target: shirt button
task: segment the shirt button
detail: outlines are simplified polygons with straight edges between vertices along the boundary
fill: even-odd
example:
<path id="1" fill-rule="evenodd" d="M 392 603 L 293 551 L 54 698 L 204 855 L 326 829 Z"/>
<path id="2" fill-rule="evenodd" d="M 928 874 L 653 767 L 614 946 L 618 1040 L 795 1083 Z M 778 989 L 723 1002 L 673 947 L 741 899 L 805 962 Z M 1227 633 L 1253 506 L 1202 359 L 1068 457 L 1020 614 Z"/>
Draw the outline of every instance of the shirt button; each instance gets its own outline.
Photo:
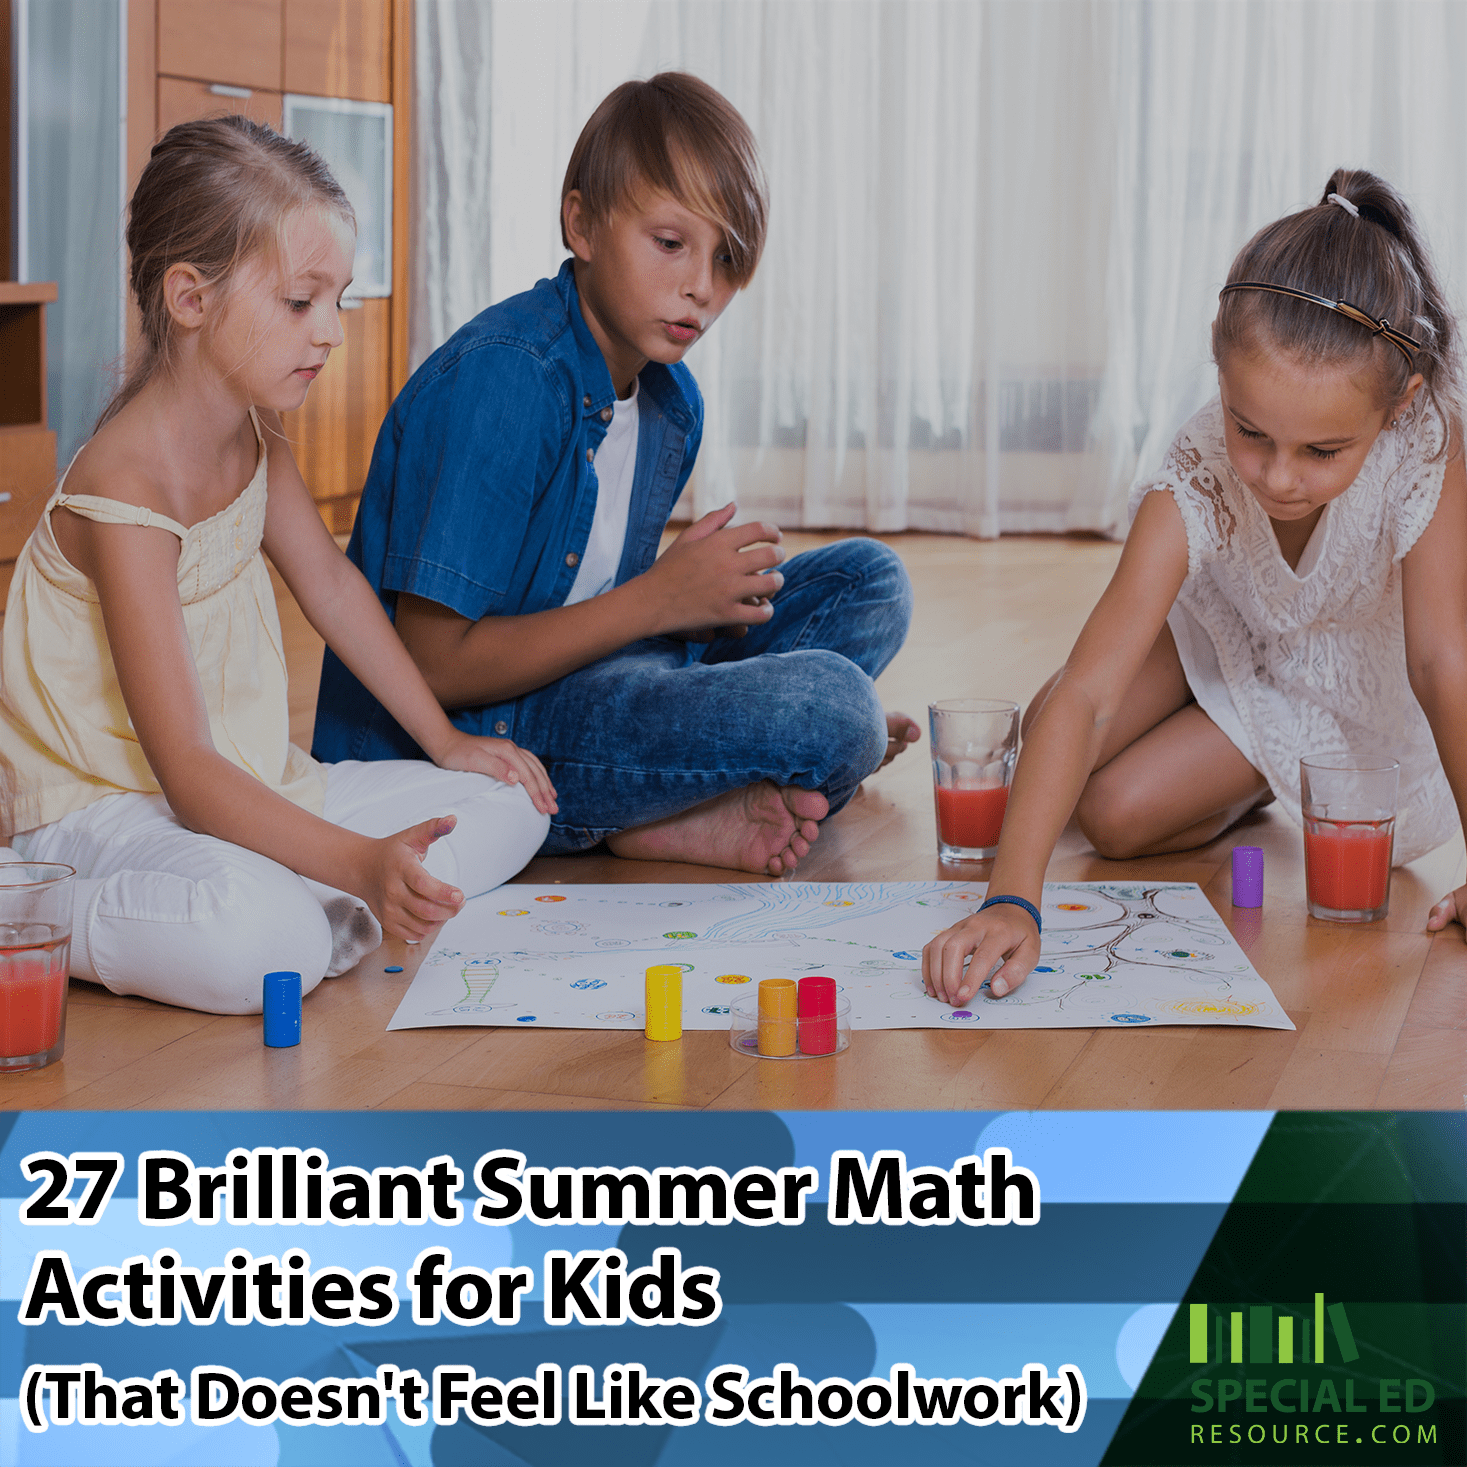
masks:
<path id="1" fill-rule="evenodd" d="M 508 730 L 508 726 L 507 722 L 503 720 L 499 720 L 494 725 L 494 731 L 496 735 L 502 736 L 506 734 Z"/>
<path id="2" fill-rule="evenodd" d="M 594 449 L 588 448 L 586 451 L 586 460 L 588 464 L 594 463 Z"/>
<path id="3" fill-rule="evenodd" d="M 591 407 L 592 398 L 588 395 L 583 396 L 583 406 L 588 409 Z"/>
<path id="4" fill-rule="evenodd" d="M 565 564 L 569 567 L 573 568 L 577 566 L 580 558 L 578 553 L 572 552 L 566 555 L 565 560 Z"/>
<path id="5" fill-rule="evenodd" d="M 612 420 L 614 413 L 612 408 L 609 407 L 602 410 L 600 414 L 600 418 L 604 423 L 608 423 Z"/>

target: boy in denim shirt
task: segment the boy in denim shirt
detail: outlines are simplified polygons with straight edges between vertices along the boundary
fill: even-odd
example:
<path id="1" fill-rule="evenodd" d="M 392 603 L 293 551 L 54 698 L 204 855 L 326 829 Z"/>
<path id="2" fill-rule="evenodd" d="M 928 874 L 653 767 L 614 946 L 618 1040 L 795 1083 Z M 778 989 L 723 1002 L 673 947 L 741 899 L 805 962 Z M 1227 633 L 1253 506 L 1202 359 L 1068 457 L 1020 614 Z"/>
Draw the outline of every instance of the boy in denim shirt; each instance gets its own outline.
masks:
<path id="1" fill-rule="evenodd" d="M 660 535 L 695 461 L 702 428 L 702 397 L 681 358 L 753 274 L 765 239 L 766 193 L 752 135 L 735 108 L 698 78 L 668 73 L 614 90 L 588 121 L 568 164 L 561 230 L 571 256 L 555 278 L 479 314 L 427 360 L 403 389 L 380 433 L 348 552 L 373 584 L 405 643 L 457 727 L 512 739 L 541 756 L 560 798 L 543 854 L 577 852 L 605 839 L 615 854 L 783 874 L 807 854 L 820 820 L 847 802 L 862 779 L 918 734 L 909 718 L 884 716 L 871 684 L 905 640 L 911 588 L 898 558 L 878 542 L 854 538 L 783 561 L 779 531 L 766 523 L 732 527 L 733 504 L 701 518 L 657 558 Z M 421 757 L 413 741 L 345 666 L 327 651 L 313 749 L 326 760 Z"/>

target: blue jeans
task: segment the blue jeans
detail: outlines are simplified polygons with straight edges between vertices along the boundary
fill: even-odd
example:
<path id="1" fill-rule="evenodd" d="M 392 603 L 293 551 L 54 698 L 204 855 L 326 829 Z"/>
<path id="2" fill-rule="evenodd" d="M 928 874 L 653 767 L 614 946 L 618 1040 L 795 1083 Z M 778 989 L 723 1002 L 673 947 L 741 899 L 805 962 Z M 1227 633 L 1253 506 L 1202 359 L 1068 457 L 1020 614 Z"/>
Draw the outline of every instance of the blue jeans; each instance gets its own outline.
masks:
<path id="1" fill-rule="evenodd" d="M 905 641 L 913 603 L 910 583 L 899 557 L 877 541 L 856 538 L 797 555 L 784 565 L 785 580 L 770 621 L 737 638 L 720 638 L 707 645 L 660 637 L 635 643 L 518 700 L 510 737 L 542 759 L 557 789 L 560 804 L 541 854 L 563 854 L 587 849 L 611 834 L 669 816 L 731 790 L 765 780 L 821 791 L 835 812 L 882 760 L 888 742 L 884 714 L 872 682 Z"/>

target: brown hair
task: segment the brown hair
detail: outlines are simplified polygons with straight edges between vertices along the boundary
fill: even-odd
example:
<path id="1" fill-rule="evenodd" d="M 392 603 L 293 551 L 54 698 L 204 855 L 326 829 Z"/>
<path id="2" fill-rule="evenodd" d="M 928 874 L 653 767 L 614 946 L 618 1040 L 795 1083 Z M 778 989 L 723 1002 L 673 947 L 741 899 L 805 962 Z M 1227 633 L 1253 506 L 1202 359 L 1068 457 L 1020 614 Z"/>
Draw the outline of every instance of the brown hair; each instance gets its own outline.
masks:
<path id="1" fill-rule="evenodd" d="M 226 282 L 242 262 L 279 243 L 282 225 L 291 211 L 313 205 L 333 210 L 354 226 L 355 218 L 349 201 L 320 156 L 305 143 L 284 138 L 269 127 L 235 114 L 175 125 L 154 146 L 129 204 L 127 233 L 131 287 L 141 314 L 142 343 L 138 356 L 98 421 L 99 428 L 119 411 L 155 374 L 169 367 L 173 334 L 163 290 L 168 269 L 183 262 L 193 266 L 210 282 Z"/>
<path id="2" fill-rule="evenodd" d="M 663 72 L 646 81 L 628 81 L 610 92 L 587 121 L 572 152 L 562 189 L 562 241 L 569 248 L 564 222 L 564 199 L 579 190 L 588 225 L 592 228 L 645 189 L 665 191 L 688 209 L 714 222 L 724 232 L 734 280 L 742 287 L 753 277 L 765 242 L 768 209 L 767 188 L 753 135 L 740 113 L 720 93 L 699 78 L 682 72 Z"/>
<path id="3" fill-rule="evenodd" d="M 1252 281 L 1289 287 L 1349 303 L 1421 343 L 1410 362 L 1395 345 L 1344 315 L 1317 304 L 1263 291 L 1229 291 L 1222 296 L 1212 330 L 1213 357 L 1220 364 L 1231 351 L 1270 345 L 1309 361 L 1336 365 L 1371 357 L 1382 408 L 1401 400 L 1412 373 L 1421 372 L 1428 401 L 1443 421 L 1443 445 L 1456 439 L 1462 406 L 1462 360 L 1460 327 L 1442 289 L 1425 242 L 1402 196 L 1388 183 L 1368 171 L 1338 169 L 1331 175 L 1319 203 L 1267 225 L 1250 240 L 1233 263 L 1226 282 Z M 1359 216 L 1328 200 L 1333 193 L 1355 205 Z"/>

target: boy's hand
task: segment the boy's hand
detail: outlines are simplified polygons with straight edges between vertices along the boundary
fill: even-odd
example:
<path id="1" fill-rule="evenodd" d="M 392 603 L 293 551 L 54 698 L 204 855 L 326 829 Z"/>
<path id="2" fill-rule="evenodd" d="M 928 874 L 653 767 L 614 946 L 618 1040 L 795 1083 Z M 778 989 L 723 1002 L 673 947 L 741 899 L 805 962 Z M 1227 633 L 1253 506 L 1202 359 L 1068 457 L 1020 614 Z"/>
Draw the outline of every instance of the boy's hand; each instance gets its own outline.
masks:
<path id="1" fill-rule="evenodd" d="M 1462 925 L 1462 939 L 1467 942 L 1467 885 L 1463 885 L 1447 895 L 1432 908 L 1427 919 L 1427 930 L 1433 932 L 1443 930 L 1454 921 Z"/>
<path id="2" fill-rule="evenodd" d="M 558 811 L 556 792 L 543 766 L 537 757 L 508 740 L 469 735 L 456 730 L 457 736 L 440 753 L 435 762 L 444 769 L 486 774 L 507 784 L 523 784 L 538 812 L 552 814 Z"/>
<path id="3" fill-rule="evenodd" d="M 433 841 L 452 832 L 456 823 L 456 816 L 433 817 L 412 828 L 384 838 L 367 841 L 361 876 L 352 889 L 366 901 L 387 935 L 418 942 L 445 920 L 456 914 L 464 900 L 462 892 L 434 878 L 421 863 Z"/>
<path id="4" fill-rule="evenodd" d="M 732 503 L 703 517 L 683 531 L 643 576 L 644 590 L 655 599 L 657 634 L 742 635 L 747 626 L 763 624 L 774 614 L 769 600 L 783 585 L 783 575 L 775 569 L 784 559 L 779 528 L 763 523 L 729 527 L 737 506 Z"/>
<path id="5" fill-rule="evenodd" d="M 709 643 L 719 638 L 741 639 L 747 635 L 750 626 L 743 624 L 733 624 L 673 634 L 688 642 Z M 757 597 L 748 599 L 746 604 L 755 607 L 772 605 L 768 598 Z"/>
<path id="6" fill-rule="evenodd" d="M 1001 997 L 1017 988 L 1027 977 L 1040 957 L 1040 939 L 1033 920 L 1023 909 L 1005 903 L 972 915 L 935 937 L 923 948 L 923 983 L 929 995 L 955 1006 L 973 1001 L 984 979 L 994 972 L 990 986 L 993 997 Z"/>

